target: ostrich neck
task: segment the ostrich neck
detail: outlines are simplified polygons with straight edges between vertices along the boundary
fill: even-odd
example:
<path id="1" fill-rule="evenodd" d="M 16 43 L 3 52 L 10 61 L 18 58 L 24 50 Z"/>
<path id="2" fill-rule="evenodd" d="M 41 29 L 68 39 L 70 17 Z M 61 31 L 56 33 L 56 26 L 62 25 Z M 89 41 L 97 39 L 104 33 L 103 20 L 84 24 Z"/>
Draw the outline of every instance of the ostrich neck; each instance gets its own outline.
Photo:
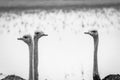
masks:
<path id="1" fill-rule="evenodd" d="M 33 70 L 33 44 L 32 42 L 29 46 L 29 80 L 34 80 L 33 77 L 34 79 Z"/>
<path id="2" fill-rule="evenodd" d="M 35 55 L 38 54 L 38 39 L 34 39 L 34 53 Z"/>
<path id="3" fill-rule="evenodd" d="M 99 39 L 97 35 L 95 38 L 94 36 L 94 60 L 93 71 L 93 75 L 99 75 L 98 70 L 98 60 L 97 55 L 98 45 Z"/>
<path id="4" fill-rule="evenodd" d="M 38 80 L 38 38 L 34 38 L 34 80 Z"/>

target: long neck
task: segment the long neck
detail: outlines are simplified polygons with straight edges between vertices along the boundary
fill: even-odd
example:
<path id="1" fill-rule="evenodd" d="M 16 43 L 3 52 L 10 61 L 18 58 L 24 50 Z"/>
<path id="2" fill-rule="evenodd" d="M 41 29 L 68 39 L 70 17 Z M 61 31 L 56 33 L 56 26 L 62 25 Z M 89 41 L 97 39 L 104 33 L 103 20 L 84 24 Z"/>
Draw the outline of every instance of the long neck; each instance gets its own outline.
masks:
<path id="1" fill-rule="evenodd" d="M 28 44 L 29 48 L 29 80 L 34 80 L 33 69 L 34 71 L 33 66 L 34 68 L 33 63 L 33 58 L 34 60 L 33 55 L 33 44 L 32 42 L 29 46 Z"/>
<path id="2" fill-rule="evenodd" d="M 34 80 L 38 80 L 38 75 L 39 77 L 38 70 L 38 60 L 39 62 L 38 55 L 38 38 L 34 38 Z"/>
<path id="3" fill-rule="evenodd" d="M 94 59 L 93 63 L 94 61 L 93 68 L 93 76 L 98 76 L 100 79 L 98 69 L 98 60 L 97 55 L 98 47 L 99 37 L 97 36 L 93 38 L 94 40 Z M 98 79 L 97 78 L 97 80 L 98 80 Z"/>

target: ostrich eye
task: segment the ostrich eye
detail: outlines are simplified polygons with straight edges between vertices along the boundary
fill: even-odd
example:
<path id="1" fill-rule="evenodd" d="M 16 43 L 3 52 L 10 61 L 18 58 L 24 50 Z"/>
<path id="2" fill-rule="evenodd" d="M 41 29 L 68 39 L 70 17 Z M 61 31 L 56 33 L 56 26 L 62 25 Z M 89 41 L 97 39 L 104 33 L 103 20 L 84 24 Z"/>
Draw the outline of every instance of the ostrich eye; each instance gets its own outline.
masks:
<path id="1" fill-rule="evenodd" d="M 40 33 L 38 32 L 34 33 L 38 35 Z"/>
<path id="2" fill-rule="evenodd" d="M 25 39 L 29 38 L 27 37 L 29 36 L 24 36 Z"/>
<path id="3" fill-rule="evenodd" d="M 98 31 L 93 31 L 91 32 L 96 33 Z"/>

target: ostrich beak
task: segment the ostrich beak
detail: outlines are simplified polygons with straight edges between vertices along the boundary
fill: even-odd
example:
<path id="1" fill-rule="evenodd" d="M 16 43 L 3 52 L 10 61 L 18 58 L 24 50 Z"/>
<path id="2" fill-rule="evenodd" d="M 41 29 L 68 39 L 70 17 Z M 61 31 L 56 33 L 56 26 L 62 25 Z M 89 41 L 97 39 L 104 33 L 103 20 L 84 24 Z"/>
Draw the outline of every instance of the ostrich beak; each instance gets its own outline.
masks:
<path id="1" fill-rule="evenodd" d="M 88 32 L 84 32 L 84 34 L 91 34 Z"/>
<path id="2" fill-rule="evenodd" d="M 43 36 L 48 36 L 48 34 L 43 34 Z"/>
<path id="3" fill-rule="evenodd" d="M 23 40 L 23 38 L 16 38 L 19 40 Z"/>

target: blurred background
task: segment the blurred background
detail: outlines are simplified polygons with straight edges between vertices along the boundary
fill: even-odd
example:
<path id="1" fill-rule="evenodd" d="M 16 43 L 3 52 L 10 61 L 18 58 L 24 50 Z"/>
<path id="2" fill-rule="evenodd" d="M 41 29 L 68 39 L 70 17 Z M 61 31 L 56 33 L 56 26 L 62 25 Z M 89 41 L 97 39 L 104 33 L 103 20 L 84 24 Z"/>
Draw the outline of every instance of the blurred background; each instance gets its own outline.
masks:
<path id="1" fill-rule="evenodd" d="M 43 5 L 41 6 L 50 6 L 57 5 L 55 6 L 62 5 L 84 5 L 82 4 L 89 5 L 93 5 L 98 4 L 96 5 L 101 4 L 109 4 L 113 3 L 111 4 L 116 3 L 120 3 L 120 0 L 0 0 L 0 6 L 37 6 L 35 5 L 39 6 Z"/>
<path id="2" fill-rule="evenodd" d="M 82 80 L 82 79 L 87 80 L 92 80 L 93 64 L 93 40 L 91 36 L 87 35 L 84 34 L 84 32 L 89 30 L 94 29 L 98 30 L 99 34 L 98 58 L 99 71 L 101 78 L 102 78 L 109 74 L 120 74 L 120 62 L 119 64 L 120 58 L 120 22 L 120 6 L 116 7 L 112 6 L 114 7 L 90 8 L 78 8 L 75 10 L 70 9 L 72 10 L 55 9 L 45 10 L 40 8 L 38 9 L 21 10 L 17 10 L 17 12 L 12 10 L 8 11 L 3 11 L 5 12 L 0 11 L 0 73 L 2 73 L 5 75 L 0 75 L 0 79 L 10 74 L 15 74 L 20 76 L 26 79 L 28 79 L 29 57 L 29 52 L 28 47 L 24 42 L 20 41 L 17 40 L 18 37 L 21 37 L 26 34 L 29 34 L 33 36 L 35 31 L 38 30 L 42 31 L 49 35 L 46 37 L 44 37 L 39 40 L 39 79 L 42 80 L 79 80 L 77 79 Z M 80 0 L 82 1 L 76 0 L 75 1 L 69 0 L 58 0 L 60 1 L 52 0 L 41 1 L 35 0 L 0 0 L 0 6 L 10 7 L 11 6 L 33 6 L 40 5 L 47 6 L 56 5 L 54 6 L 61 5 L 71 5 L 76 4 L 74 5 L 86 4 L 90 5 L 107 4 L 119 3 L 120 1 L 118 0 Z"/>

